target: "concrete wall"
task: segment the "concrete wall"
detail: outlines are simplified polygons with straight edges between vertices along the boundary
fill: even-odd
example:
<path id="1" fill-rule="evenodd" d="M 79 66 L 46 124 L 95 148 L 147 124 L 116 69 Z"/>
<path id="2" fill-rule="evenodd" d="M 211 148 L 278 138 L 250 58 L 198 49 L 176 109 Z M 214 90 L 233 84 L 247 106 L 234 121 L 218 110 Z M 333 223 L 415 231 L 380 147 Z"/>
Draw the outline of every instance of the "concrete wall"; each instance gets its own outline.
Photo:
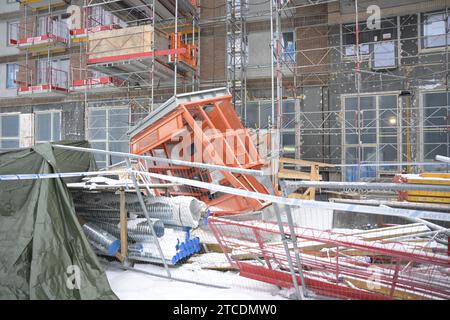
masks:
<path id="1" fill-rule="evenodd" d="M 0 17 L 3 16 L 13 13 L 19 10 L 20 5 L 19 2 L 12 1 L 8 2 L 8 0 L 0 0 Z"/>
<path id="2" fill-rule="evenodd" d="M 202 33 L 200 40 L 200 79 L 207 84 L 212 82 L 225 84 L 227 76 L 225 68 L 226 66 L 226 33 L 225 26 L 210 27 Z"/>
<path id="3" fill-rule="evenodd" d="M 249 22 L 263 20 L 268 20 L 270 16 L 270 2 L 266 1 L 254 0 L 247 0 L 248 6 L 247 14 L 249 16 L 247 20 Z"/>
<path id="4" fill-rule="evenodd" d="M 256 32 L 248 35 L 248 43 L 249 63 L 248 67 L 247 76 L 249 79 L 253 78 L 270 77 L 271 73 L 270 64 L 271 66 L 270 32 Z"/>

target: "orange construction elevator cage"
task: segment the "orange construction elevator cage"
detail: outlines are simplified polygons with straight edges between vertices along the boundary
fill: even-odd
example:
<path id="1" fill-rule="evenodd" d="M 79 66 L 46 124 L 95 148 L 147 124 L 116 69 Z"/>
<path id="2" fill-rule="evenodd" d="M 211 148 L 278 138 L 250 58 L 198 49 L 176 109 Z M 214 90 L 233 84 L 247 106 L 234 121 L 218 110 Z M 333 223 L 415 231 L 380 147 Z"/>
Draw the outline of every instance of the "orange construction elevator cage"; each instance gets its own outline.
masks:
<path id="1" fill-rule="evenodd" d="M 257 170 L 261 170 L 264 163 L 259 154 L 247 131 L 242 125 L 234 109 L 230 95 L 226 88 L 219 88 L 174 96 L 142 120 L 129 133 L 130 137 L 131 153 L 139 155 L 146 155 L 160 158 L 179 159 L 194 162 Z M 213 183 L 245 190 L 268 194 L 270 187 L 263 184 L 254 176 L 217 170 L 202 169 L 189 166 L 170 165 L 156 161 L 144 161 L 145 168 L 150 172 L 196 180 L 209 183 Z M 164 189 L 154 189 L 156 195 L 166 195 L 173 196 L 182 195 L 193 196 L 207 203 L 213 213 L 217 215 L 248 212 L 260 210 L 269 203 L 258 200 L 218 192 L 214 193 L 208 190 L 184 185 L 180 185 Z M 151 179 L 158 183 L 163 182 L 156 179 Z"/>

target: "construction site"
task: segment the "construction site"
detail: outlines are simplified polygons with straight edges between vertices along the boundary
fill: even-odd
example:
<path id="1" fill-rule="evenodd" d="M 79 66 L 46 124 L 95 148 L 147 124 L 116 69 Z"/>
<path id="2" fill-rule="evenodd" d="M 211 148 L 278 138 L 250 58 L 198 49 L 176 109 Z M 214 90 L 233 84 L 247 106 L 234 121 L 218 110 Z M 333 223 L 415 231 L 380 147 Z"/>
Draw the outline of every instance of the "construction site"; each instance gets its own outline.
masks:
<path id="1" fill-rule="evenodd" d="M 0 0 L 0 299 L 25 300 L 106 299 L 195 300 L 450 300 L 450 0 Z"/>

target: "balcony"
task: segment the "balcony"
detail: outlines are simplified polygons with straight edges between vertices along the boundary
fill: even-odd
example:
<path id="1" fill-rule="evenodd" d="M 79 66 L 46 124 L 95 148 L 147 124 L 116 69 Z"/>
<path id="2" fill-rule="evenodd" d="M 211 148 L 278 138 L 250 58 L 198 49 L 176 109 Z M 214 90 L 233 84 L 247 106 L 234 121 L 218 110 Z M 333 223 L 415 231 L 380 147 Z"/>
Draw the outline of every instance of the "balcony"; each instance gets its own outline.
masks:
<path id="1" fill-rule="evenodd" d="M 17 35 L 10 38 L 10 44 L 14 45 L 21 50 L 28 50 L 35 53 L 51 50 L 52 51 L 64 51 L 69 45 L 69 31 L 66 23 L 63 21 L 54 20 L 49 15 L 44 17 L 40 17 L 36 22 L 35 19 L 29 19 L 24 22 L 19 22 L 11 25 L 13 35 Z"/>
<path id="2" fill-rule="evenodd" d="M 45 65 L 39 64 L 35 67 L 25 66 L 19 66 L 18 80 L 16 82 L 18 86 L 17 92 L 19 96 L 46 97 L 59 96 L 67 94 L 69 89 L 68 84 L 68 74 L 66 71 L 54 68 L 46 62 Z"/>

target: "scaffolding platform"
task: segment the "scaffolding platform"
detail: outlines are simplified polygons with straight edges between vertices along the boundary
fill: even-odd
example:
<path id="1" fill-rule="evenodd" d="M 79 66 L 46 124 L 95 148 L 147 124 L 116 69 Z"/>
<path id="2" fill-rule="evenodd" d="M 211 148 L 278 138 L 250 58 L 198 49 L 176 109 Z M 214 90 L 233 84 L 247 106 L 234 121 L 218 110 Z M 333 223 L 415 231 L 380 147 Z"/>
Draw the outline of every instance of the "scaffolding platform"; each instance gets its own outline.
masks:
<path id="1" fill-rule="evenodd" d="M 30 68 L 26 67 L 22 67 L 22 78 L 16 81 L 18 86 L 17 91 L 18 96 L 31 95 L 34 97 L 49 97 L 65 95 L 69 92 L 68 77 L 68 73 L 62 70 L 57 69 L 50 66 L 47 66 L 35 68 Z M 20 64 L 18 68 L 21 68 Z"/>
<path id="2" fill-rule="evenodd" d="M 103 76 L 103 77 L 75 80 L 72 81 L 72 91 L 82 91 L 87 89 L 91 92 L 99 92 L 108 91 L 120 88 L 126 86 L 126 81 L 122 80 L 109 76 Z"/>
<path id="3" fill-rule="evenodd" d="M 69 4 L 70 4 L 70 0 L 17 0 L 21 5 L 26 6 L 33 9 L 48 8 L 48 7 L 63 6 Z"/>
<path id="4" fill-rule="evenodd" d="M 32 19 L 28 21 L 15 23 L 11 25 L 11 28 L 16 30 L 17 38 L 10 38 L 10 44 L 14 45 L 21 50 L 28 50 L 32 52 L 51 51 L 57 51 L 66 50 L 69 46 L 70 39 L 67 24 L 63 21 L 53 21 L 49 15 L 40 21 L 40 26 L 36 31 L 35 21 Z"/>
<path id="5" fill-rule="evenodd" d="M 65 95 L 68 93 L 68 89 L 49 84 L 41 84 L 43 85 L 29 86 L 25 86 L 19 87 L 17 92 L 19 96 L 30 95 L 34 97 L 39 96 L 43 96 L 48 97 Z"/>
<path id="6" fill-rule="evenodd" d="M 149 81 L 151 78 L 151 73 L 143 70 L 150 70 L 153 58 L 151 57 L 155 57 L 155 70 L 154 77 L 164 81 L 168 81 L 174 78 L 174 68 L 160 58 L 171 54 L 184 52 L 184 47 L 176 50 L 172 49 L 164 50 L 160 50 L 153 52 L 146 52 L 122 55 L 113 55 L 105 57 L 88 59 L 89 68 L 109 75 L 113 75 L 118 78 L 126 80 L 129 79 L 141 79 Z M 178 70 L 178 74 L 182 74 L 182 70 Z"/>
<path id="7" fill-rule="evenodd" d="M 112 24 L 110 25 L 102 25 L 94 27 L 88 28 L 84 28 L 74 29 L 70 30 L 71 41 L 75 43 L 83 41 L 86 41 L 88 38 L 88 33 L 93 33 L 108 30 L 118 29 L 122 27 L 116 24 Z"/>

